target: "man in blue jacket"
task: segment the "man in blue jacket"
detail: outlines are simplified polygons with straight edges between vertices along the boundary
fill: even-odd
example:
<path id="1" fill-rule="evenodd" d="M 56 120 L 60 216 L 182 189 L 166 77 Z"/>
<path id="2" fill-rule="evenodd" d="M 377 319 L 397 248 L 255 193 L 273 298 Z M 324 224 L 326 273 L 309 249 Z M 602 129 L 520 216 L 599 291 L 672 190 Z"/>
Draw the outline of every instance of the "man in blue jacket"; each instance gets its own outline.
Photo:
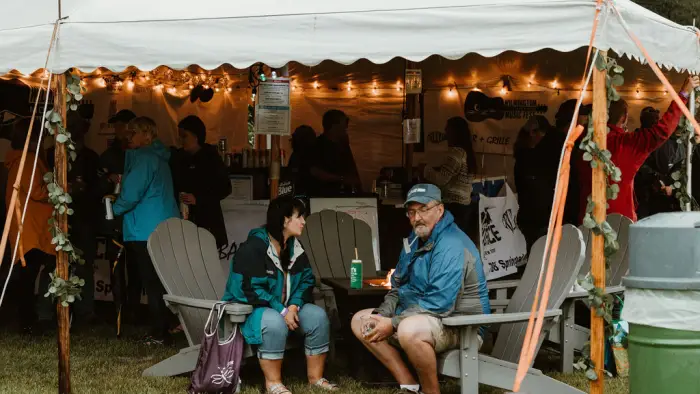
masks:
<path id="1" fill-rule="evenodd" d="M 154 121 L 146 117 L 140 117 L 132 120 L 129 124 L 131 131 L 122 182 L 122 190 L 113 206 L 115 216 L 124 216 L 123 225 L 123 236 L 127 253 L 127 259 L 133 259 L 138 269 L 141 282 L 147 293 L 151 323 L 151 334 L 145 340 L 147 344 L 160 344 L 169 339 L 167 328 L 166 309 L 163 298 L 165 291 L 147 251 L 147 239 L 160 223 L 170 218 L 179 217 L 179 210 L 175 198 L 173 182 L 169 165 L 170 152 L 157 138 L 157 129 Z"/>
<path id="2" fill-rule="evenodd" d="M 404 243 L 399 262 L 391 279 L 392 289 L 378 308 L 360 311 L 352 319 L 353 334 L 390 370 L 402 389 L 412 392 L 439 393 L 436 355 L 459 346 L 459 331 L 442 325 L 441 319 L 454 314 L 489 314 L 490 310 L 486 281 L 478 250 L 474 244 L 455 224 L 452 214 L 445 210 L 438 187 L 430 184 L 418 184 L 409 191 L 405 206 L 413 231 Z M 405 352 L 418 375 L 417 382 L 399 354 L 399 349 Z"/>

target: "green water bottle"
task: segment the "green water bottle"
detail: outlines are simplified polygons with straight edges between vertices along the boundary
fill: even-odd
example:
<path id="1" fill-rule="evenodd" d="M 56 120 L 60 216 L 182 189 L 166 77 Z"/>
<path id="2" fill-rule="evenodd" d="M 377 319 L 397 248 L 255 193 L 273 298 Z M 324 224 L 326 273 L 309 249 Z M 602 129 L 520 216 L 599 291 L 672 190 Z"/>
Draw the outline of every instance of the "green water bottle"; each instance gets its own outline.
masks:
<path id="1" fill-rule="evenodd" d="M 350 287 L 353 289 L 362 289 L 363 283 L 362 260 L 355 259 L 351 261 L 350 278 Z"/>

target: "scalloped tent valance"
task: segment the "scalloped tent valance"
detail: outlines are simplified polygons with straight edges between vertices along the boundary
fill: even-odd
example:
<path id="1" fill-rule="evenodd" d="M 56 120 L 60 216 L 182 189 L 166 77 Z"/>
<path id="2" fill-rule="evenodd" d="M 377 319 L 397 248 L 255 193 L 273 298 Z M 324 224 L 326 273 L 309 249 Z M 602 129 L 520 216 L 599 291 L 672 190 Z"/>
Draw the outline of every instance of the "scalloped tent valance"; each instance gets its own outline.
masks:
<path id="1" fill-rule="evenodd" d="M 89 0 L 63 0 L 58 41 L 49 63 L 49 69 L 58 73 L 74 66 L 87 72 L 102 67 L 118 72 L 132 65 L 147 71 L 163 64 L 179 70 L 195 63 L 209 70 L 227 62 L 237 68 L 245 68 L 258 61 L 277 68 L 291 61 L 313 66 L 327 59 L 348 65 L 364 57 L 374 63 L 384 63 L 398 56 L 418 62 L 436 54 L 452 60 L 470 53 L 492 56 L 508 50 L 527 53 L 546 48 L 566 52 L 588 45 L 596 0 L 404 0 L 357 0 L 350 2 L 315 0 L 273 0 L 262 3 L 215 0 L 185 1 L 121 0 L 117 3 Z M 700 72 L 700 44 L 694 29 L 673 23 L 627 0 L 605 0 L 596 46 L 636 58 L 643 57 L 608 6 L 613 2 L 655 60 L 665 67 Z M 43 67 L 55 21 L 59 18 L 58 0 L 25 0 L 4 5 L 0 20 L 0 74 L 15 69 L 27 74 Z"/>

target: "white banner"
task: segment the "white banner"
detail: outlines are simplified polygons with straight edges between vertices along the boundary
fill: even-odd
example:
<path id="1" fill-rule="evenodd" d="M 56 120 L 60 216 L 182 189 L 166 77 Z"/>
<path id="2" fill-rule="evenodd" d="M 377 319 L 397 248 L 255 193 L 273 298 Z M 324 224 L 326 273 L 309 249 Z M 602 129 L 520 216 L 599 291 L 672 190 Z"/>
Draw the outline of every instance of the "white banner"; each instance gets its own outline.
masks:
<path id="1" fill-rule="evenodd" d="M 479 202 L 481 258 L 487 280 L 499 278 L 517 272 L 517 267 L 527 259 L 527 250 L 525 238 L 517 226 L 518 205 L 516 196 L 506 183 L 506 197 L 487 197 L 481 194 Z"/>

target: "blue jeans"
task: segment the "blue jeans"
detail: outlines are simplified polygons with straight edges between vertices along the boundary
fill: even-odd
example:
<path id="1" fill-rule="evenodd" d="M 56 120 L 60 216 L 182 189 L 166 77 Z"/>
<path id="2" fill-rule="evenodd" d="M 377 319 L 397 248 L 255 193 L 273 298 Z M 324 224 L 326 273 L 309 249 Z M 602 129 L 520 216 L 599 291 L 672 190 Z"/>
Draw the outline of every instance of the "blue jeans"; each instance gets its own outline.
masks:
<path id="1" fill-rule="evenodd" d="M 298 313 L 299 327 L 293 332 L 304 337 L 305 355 L 310 356 L 323 354 L 329 352 L 330 332 L 330 326 L 328 318 L 324 309 L 314 304 L 304 304 Z M 261 325 L 262 341 L 257 352 L 259 359 L 274 360 L 283 359 L 289 330 L 282 315 L 273 309 L 266 307 L 263 313 Z"/>

